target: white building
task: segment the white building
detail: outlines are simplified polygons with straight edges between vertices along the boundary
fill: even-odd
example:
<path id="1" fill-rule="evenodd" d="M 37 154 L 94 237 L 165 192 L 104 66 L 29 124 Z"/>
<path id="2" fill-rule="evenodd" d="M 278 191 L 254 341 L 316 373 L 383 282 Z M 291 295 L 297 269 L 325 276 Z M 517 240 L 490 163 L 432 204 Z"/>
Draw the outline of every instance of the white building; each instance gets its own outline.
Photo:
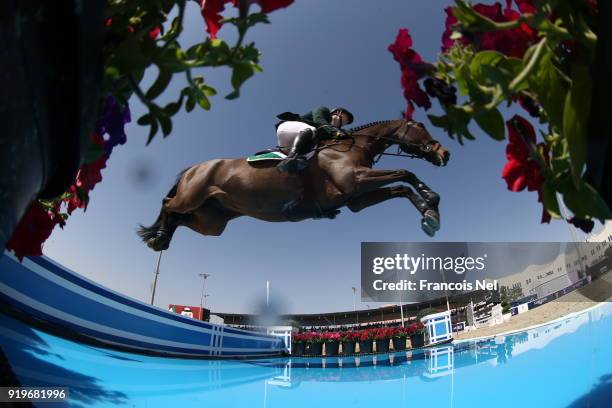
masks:
<path id="1" fill-rule="evenodd" d="M 561 253 L 552 261 L 542 264 L 530 265 L 521 272 L 499 279 L 500 286 L 514 287 L 520 286 L 524 296 L 536 295 L 539 299 L 567 287 L 584 277 L 586 269 L 600 261 L 604 256 L 605 251 L 612 246 L 612 221 L 607 221 L 599 232 L 589 235 L 585 242 L 568 243 L 565 251 Z"/>

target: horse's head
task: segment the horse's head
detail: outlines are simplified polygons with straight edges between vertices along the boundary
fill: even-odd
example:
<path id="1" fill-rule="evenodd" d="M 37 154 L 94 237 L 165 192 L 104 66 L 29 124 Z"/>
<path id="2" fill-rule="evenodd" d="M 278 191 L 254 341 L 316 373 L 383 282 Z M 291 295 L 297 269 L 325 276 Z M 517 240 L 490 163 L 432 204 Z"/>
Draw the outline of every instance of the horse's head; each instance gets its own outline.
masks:
<path id="1" fill-rule="evenodd" d="M 433 138 L 422 123 L 407 120 L 403 120 L 401 125 L 395 131 L 394 136 L 398 141 L 400 148 L 405 152 L 423 158 L 428 161 L 437 166 L 445 166 L 450 158 L 450 152 L 445 149 L 438 141 Z"/>

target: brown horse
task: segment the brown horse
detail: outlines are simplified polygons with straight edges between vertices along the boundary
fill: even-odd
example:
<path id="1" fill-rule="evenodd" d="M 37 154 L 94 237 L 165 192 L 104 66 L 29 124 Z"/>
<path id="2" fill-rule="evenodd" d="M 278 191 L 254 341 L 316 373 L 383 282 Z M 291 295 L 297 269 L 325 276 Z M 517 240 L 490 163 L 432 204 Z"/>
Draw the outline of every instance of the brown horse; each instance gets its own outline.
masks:
<path id="1" fill-rule="evenodd" d="M 344 139 L 324 141 L 317 149 L 307 168 L 299 174 L 289 174 L 278 172 L 275 162 L 247 162 L 244 158 L 211 160 L 193 166 L 182 172 L 173 188 L 163 200 L 161 212 L 155 223 L 149 227 L 140 227 L 138 235 L 155 251 L 166 250 L 177 227 L 186 226 L 204 235 L 221 235 L 230 220 L 245 215 L 267 221 L 299 221 L 311 218 L 334 218 L 341 207 L 347 206 L 353 213 L 395 197 L 406 197 L 422 214 L 421 228 L 431 237 L 440 227 L 438 208 L 439 196 L 408 170 L 376 170 L 371 168 L 380 155 L 392 145 L 396 145 L 409 156 L 422 158 L 438 166 L 445 166 L 450 155 L 425 129 L 422 124 L 404 120 L 390 120 L 368 124 L 352 129 Z M 405 183 L 394 186 L 384 187 L 395 182 Z"/>

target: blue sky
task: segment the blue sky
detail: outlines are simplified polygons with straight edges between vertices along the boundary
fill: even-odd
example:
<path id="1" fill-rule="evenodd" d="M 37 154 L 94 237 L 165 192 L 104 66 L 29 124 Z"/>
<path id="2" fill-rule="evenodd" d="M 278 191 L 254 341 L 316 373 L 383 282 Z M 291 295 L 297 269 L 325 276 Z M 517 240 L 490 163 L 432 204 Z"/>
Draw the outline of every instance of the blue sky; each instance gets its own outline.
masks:
<path id="1" fill-rule="evenodd" d="M 261 64 L 265 70 L 244 84 L 241 98 L 229 102 L 222 97 L 229 92 L 229 69 L 203 71 L 204 79 L 219 90 L 210 112 L 196 109 L 189 114 L 181 113 L 175 118 L 173 133 L 167 138 L 158 137 L 146 148 L 147 130 L 133 123 L 127 127 L 128 143 L 115 149 L 103 173 L 104 181 L 93 190 L 87 212 L 75 212 L 62 232 L 58 228 L 44 246 L 44 253 L 68 267 L 111 288 L 147 302 L 157 255 L 141 243 L 135 232 L 138 223 L 151 224 L 157 216 L 163 198 L 180 170 L 202 161 L 220 157 L 240 157 L 275 145 L 275 115 L 286 110 L 303 112 L 320 105 L 348 107 L 356 116 L 355 124 L 398 117 L 405 106 L 399 82 L 400 70 L 387 48 L 401 28 L 409 27 L 417 48 L 426 60 L 434 61 L 438 53 L 445 15 L 443 10 L 452 0 L 410 1 L 298 0 L 292 6 L 269 14 L 272 25 L 260 25 L 248 32 L 248 40 L 255 41 L 262 53 Z M 353 310 L 352 286 L 360 285 L 360 242 L 365 241 L 430 241 L 419 227 L 420 216 L 407 200 L 396 199 L 355 214 L 345 209 L 336 220 L 311 220 L 298 223 L 268 223 L 244 217 L 231 222 L 222 237 L 204 237 L 184 228 L 178 229 L 170 249 L 164 252 L 155 303 L 165 308 L 169 303 L 199 305 L 201 290 L 201 272 L 213 275 L 207 280 L 208 305 L 213 311 L 250 312 L 265 293 L 266 280 L 272 281 L 272 295 L 287 313 Z M 461 146 L 429 125 L 429 130 L 453 154 L 448 166 L 440 169 L 422 161 L 388 157 L 380 161 L 377 168 L 405 168 L 414 172 L 442 196 L 441 206 L 442 226 L 434 241 L 565 241 L 573 239 L 564 222 L 539 225 L 541 210 L 535 193 L 510 193 L 499 175 L 505 162 L 505 143 L 495 142 L 474 127 L 478 140 Z M 182 41 L 184 46 L 197 41 L 205 34 L 198 7 L 189 4 Z M 130 103 L 134 122 L 145 110 L 134 97 Z M 173 99 L 182 85 L 180 81 L 170 87 L 163 98 Z M 222 28 L 219 36 L 230 41 L 235 37 L 232 26 Z M 135 175 L 143 172 L 150 176 L 144 182 Z M 417 111 L 416 118 L 427 122 L 422 111 Z M 150 82 L 155 75 L 150 71 L 145 80 Z"/>

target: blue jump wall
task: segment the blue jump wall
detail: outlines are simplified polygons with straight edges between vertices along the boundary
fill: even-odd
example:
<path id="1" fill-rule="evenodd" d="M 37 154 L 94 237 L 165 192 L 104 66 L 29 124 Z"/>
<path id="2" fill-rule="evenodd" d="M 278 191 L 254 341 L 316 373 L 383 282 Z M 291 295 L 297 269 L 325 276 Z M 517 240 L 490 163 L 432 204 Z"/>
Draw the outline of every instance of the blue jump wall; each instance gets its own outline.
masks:
<path id="1" fill-rule="evenodd" d="M 284 346 L 282 339 L 264 334 L 231 328 L 186 317 L 149 305 L 106 288 L 71 271 L 46 257 L 25 257 L 22 263 L 6 251 L 0 258 L 0 302 L 4 311 L 16 313 L 32 322 L 38 322 L 59 334 L 80 339 L 91 340 L 97 344 L 136 352 L 177 357 L 226 358 L 251 357 L 279 355 Z"/>

